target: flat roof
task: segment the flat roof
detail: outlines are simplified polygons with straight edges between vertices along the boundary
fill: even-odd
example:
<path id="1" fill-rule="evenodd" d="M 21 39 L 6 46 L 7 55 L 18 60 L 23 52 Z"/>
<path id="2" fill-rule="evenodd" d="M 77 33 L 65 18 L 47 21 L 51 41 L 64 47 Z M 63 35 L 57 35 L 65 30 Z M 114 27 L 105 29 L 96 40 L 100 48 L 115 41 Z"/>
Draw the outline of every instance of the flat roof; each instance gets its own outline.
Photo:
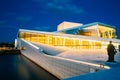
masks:
<path id="1" fill-rule="evenodd" d="M 82 29 L 80 28 L 84 28 L 95 25 L 99 25 L 106 26 L 112 28 L 117 28 L 114 26 L 110 25 L 99 22 L 96 22 L 92 23 L 79 26 L 77 26 L 70 28 L 57 31 L 54 32 L 59 32 L 63 31 L 70 30 L 78 28 Z"/>

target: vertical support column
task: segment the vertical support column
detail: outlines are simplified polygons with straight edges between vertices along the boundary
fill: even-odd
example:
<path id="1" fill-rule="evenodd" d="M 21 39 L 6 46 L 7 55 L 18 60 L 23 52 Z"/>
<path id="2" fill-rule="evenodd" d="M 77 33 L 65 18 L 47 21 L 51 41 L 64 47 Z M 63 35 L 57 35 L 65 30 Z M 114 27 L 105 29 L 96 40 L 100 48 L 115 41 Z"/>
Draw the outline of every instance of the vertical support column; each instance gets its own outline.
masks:
<path id="1" fill-rule="evenodd" d="M 30 42 L 31 40 L 31 33 L 30 31 L 29 38 L 30 36 Z"/>
<path id="2" fill-rule="evenodd" d="M 112 36 L 113 31 L 111 29 L 111 38 L 113 38 L 113 34 Z"/>
<path id="3" fill-rule="evenodd" d="M 26 36 L 24 31 L 23 34 L 24 32 L 24 36 L 23 38 L 25 41 Z"/>
<path id="4" fill-rule="evenodd" d="M 93 49 L 95 49 L 96 48 L 95 41 L 93 41 Z"/>
<path id="5" fill-rule="evenodd" d="M 90 49 L 93 49 L 92 41 L 89 41 L 90 45 Z"/>
<path id="6" fill-rule="evenodd" d="M 112 30 L 110 30 L 109 33 L 110 37 L 108 38 L 112 38 Z"/>
<path id="7" fill-rule="evenodd" d="M 76 48 L 76 42 L 74 38 L 74 48 Z"/>
<path id="8" fill-rule="evenodd" d="M 105 32 L 103 32 L 103 38 L 105 38 Z"/>
<path id="9" fill-rule="evenodd" d="M 112 35 L 113 34 L 113 30 L 111 30 L 111 37 L 111 38 L 115 37 Z"/>
<path id="10" fill-rule="evenodd" d="M 58 36 L 58 47 L 60 44 L 60 38 Z"/>
<path id="11" fill-rule="evenodd" d="M 79 38 L 79 49 L 81 49 L 81 40 Z"/>
<path id="12" fill-rule="evenodd" d="M 58 38 L 54 36 L 55 40 L 53 43 L 54 43 L 54 46 L 57 46 L 57 39 L 55 38 Z"/>
<path id="13" fill-rule="evenodd" d="M 108 31 L 109 37 L 107 38 L 111 38 L 111 31 Z"/>
<path id="14" fill-rule="evenodd" d="M 36 42 L 38 42 L 38 33 L 36 33 Z"/>
<path id="15" fill-rule="evenodd" d="M 53 43 L 54 43 L 53 39 L 54 41 L 54 37 L 55 36 L 51 35 L 51 45 L 54 46 Z"/>
<path id="16" fill-rule="evenodd" d="M 43 44 L 45 44 L 45 34 L 43 34 L 43 38 L 44 40 Z"/>
<path id="17" fill-rule="evenodd" d="M 66 37 L 65 39 L 64 37 L 63 46 L 65 46 Z"/>
<path id="18" fill-rule="evenodd" d="M 45 42 L 49 45 L 50 45 L 50 41 L 48 40 L 50 40 L 50 36 L 48 34 L 47 38 L 47 42 Z"/>
<path id="19" fill-rule="evenodd" d="M 49 38 L 47 38 L 49 43 L 49 44 L 53 46 L 53 34 L 52 36 L 51 34 Z"/>
<path id="20" fill-rule="evenodd" d="M 60 38 L 60 46 L 62 46 L 62 38 Z"/>
<path id="21" fill-rule="evenodd" d="M 38 32 L 38 43 L 40 43 L 40 34 Z"/>
<path id="22" fill-rule="evenodd" d="M 109 31 L 107 31 L 107 35 L 108 33 L 107 38 L 111 38 L 111 35 Z"/>
<path id="23" fill-rule="evenodd" d="M 98 23 L 96 27 L 97 33 L 97 37 L 100 37 L 100 32 L 98 26 L 99 26 Z"/>
<path id="24" fill-rule="evenodd" d="M 38 33 L 36 33 L 36 41 L 38 44 Z"/>
<path id="25" fill-rule="evenodd" d="M 31 33 L 31 42 L 33 42 L 33 33 Z"/>

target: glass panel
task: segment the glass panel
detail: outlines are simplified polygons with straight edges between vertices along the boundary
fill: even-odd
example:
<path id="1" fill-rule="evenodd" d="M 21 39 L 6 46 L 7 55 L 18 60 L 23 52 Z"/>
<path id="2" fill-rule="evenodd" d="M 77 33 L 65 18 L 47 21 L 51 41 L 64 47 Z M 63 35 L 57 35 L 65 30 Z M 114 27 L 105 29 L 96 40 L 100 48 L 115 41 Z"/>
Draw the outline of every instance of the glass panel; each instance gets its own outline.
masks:
<path id="1" fill-rule="evenodd" d="M 45 44 L 55 46 L 62 46 L 60 47 L 65 46 L 70 48 L 81 49 L 79 48 L 84 49 L 101 49 L 102 45 L 101 42 L 92 41 L 86 40 L 82 40 L 70 38 L 66 38 L 59 36 L 61 37 L 57 36 L 56 36 L 45 34 L 32 33 L 28 32 L 20 32 L 20 38 L 24 39 L 28 41 L 34 42 L 38 42 L 42 44 Z M 112 32 L 111 34 L 113 35 Z"/>
<path id="2" fill-rule="evenodd" d="M 24 32 L 20 32 L 20 38 L 23 39 L 25 38 L 25 33 Z"/>
<path id="3" fill-rule="evenodd" d="M 101 49 L 101 42 L 95 42 L 95 49 Z"/>
<path id="4" fill-rule="evenodd" d="M 33 42 L 37 42 L 37 33 L 32 33 L 31 36 L 31 41 Z"/>
<path id="5" fill-rule="evenodd" d="M 82 43 L 82 49 L 89 49 L 90 47 L 89 41 L 87 41 L 83 40 Z"/>
<path id="6" fill-rule="evenodd" d="M 29 32 L 25 32 L 24 34 L 25 38 L 25 40 L 30 41 L 30 33 Z"/>

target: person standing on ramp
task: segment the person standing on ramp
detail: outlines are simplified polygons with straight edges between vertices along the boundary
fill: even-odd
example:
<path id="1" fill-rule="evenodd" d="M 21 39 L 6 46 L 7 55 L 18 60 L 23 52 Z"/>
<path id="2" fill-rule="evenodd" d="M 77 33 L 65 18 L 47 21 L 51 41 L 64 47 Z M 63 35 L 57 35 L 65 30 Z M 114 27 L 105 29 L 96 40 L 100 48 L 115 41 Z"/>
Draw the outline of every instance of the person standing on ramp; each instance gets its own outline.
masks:
<path id="1" fill-rule="evenodd" d="M 116 53 L 117 52 L 113 44 L 112 45 L 112 41 L 111 40 L 107 47 L 108 59 L 107 63 L 108 62 L 116 62 L 114 60 L 114 56 Z"/>

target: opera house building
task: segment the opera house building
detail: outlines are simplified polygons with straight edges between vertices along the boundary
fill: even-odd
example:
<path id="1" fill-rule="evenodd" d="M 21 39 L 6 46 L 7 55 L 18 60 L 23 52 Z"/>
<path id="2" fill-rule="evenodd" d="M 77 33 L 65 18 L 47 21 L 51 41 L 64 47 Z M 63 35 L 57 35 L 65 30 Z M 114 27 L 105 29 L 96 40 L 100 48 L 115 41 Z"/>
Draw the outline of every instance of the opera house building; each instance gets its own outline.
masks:
<path id="1" fill-rule="evenodd" d="M 40 31 L 32 30 L 20 29 L 17 35 L 17 37 L 15 41 L 15 47 L 21 50 L 22 55 L 28 58 L 46 70 L 61 80 L 63 80 L 67 78 L 75 77 L 76 76 L 80 76 L 84 74 L 91 73 L 102 70 L 110 69 L 110 67 L 105 65 L 104 62 L 106 61 L 107 57 L 106 49 L 108 44 L 109 44 L 109 41 L 112 41 L 116 49 L 118 49 L 119 44 L 120 46 L 120 41 L 118 38 L 117 40 L 116 30 L 114 26 L 113 26 L 98 22 L 87 24 L 84 25 L 80 23 L 66 22 L 62 22 L 64 23 L 59 24 L 57 30 L 58 31 L 50 32 Z"/>
<path id="2" fill-rule="evenodd" d="M 63 47 L 79 49 L 105 49 L 109 43 L 109 41 L 113 41 L 113 43 L 117 49 L 120 41 L 117 39 L 116 30 L 114 26 L 113 26 L 98 22 L 87 24 L 84 25 L 80 23 L 66 22 L 62 22 L 64 23 L 59 24 L 57 30 L 58 31 L 52 32 L 47 32 L 31 30 L 20 29 L 18 33 L 18 38 L 23 39 L 30 42 L 34 42 L 42 44 L 46 44 L 52 46 L 59 47 Z"/>

